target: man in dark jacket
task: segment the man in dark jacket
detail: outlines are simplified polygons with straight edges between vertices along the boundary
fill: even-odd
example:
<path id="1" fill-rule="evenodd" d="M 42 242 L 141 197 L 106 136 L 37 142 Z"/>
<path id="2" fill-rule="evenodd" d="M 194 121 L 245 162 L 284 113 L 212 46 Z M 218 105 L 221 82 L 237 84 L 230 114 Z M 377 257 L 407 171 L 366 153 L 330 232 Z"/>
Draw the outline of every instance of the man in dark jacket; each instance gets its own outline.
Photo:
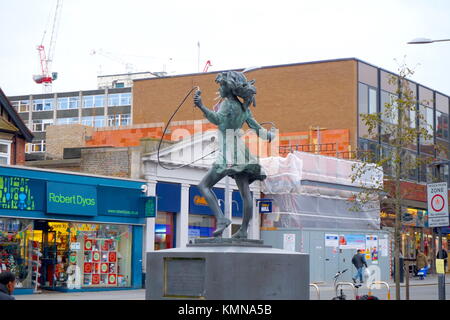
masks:
<path id="1" fill-rule="evenodd" d="M 363 253 L 360 252 L 362 251 L 358 249 L 356 254 L 354 255 L 352 259 L 352 263 L 355 267 L 358 270 L 352 278 L 353 282 L 356 283 L 356 278 L 358 278 L 359 276 L 360 282 L 361 283 L 363 283 L 363 267 L 364 265 L 367 269 L 367 265 L 365 257 Z"/>
<path id="2" fill-rule="evenodd" d="M 12 295 L 16 282 L 14 274 L 8 271 L 5 271 L 0 273 L 0 300 L 15 300 L 15 299 Z"/>

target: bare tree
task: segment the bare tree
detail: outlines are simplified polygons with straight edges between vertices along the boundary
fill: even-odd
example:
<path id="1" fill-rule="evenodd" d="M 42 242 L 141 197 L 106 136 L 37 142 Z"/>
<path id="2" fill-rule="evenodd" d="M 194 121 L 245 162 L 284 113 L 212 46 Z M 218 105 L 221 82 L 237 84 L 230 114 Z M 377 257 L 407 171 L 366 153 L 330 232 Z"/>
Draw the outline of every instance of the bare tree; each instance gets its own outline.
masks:
<path id="1" fill-rule="evenodd" d="M 433 129 L 427 122 L 425 116 L 417 109 L 418 103 L 406 77 L 413 75 L 413 71 L 404 64 L 399 67 L 399 75 L 390 77 L 389 82 L 397 88 L 395 94 L 390 94 L 390 101 L 384 103 L 378 113 L 360 114 L 360 118 L 367 131 L 367 138 L 379 142 L 374 150 L 359 150 L 358 157 L 361 161 L 353 166 L 352 181 L 360 181 L 362 176 L 366 175 L 369 171 L 373 172 L 374 166 L 383 175 L 383 179 L 372 178 L 371 183 L 366 185 L 361 185 L 362 191 L 352 199 L 355 207 L 361 206 L 375 200 L 382 204 L 383 208 L 395 213 L 394 242 L 394 257 L 396 293 L 396 298 L 400 301 L 400 259 L 402 208 L 403 201 L 408 194 L 408 190 L 402 185 L 402 181 L 414 175 L 418 168 L 425 166 L 433 161 L 433 157 L 417 157 L 416 152 L 410 149 L 416 150 L 418 141 L 429 142 L 433 140 Z M 434 155 L 434 150 L 443 147 L 430 143 L 429 147 Z M 431 103 L 430 101 L 421 101 L 420 104 L 427 105 Z"/>

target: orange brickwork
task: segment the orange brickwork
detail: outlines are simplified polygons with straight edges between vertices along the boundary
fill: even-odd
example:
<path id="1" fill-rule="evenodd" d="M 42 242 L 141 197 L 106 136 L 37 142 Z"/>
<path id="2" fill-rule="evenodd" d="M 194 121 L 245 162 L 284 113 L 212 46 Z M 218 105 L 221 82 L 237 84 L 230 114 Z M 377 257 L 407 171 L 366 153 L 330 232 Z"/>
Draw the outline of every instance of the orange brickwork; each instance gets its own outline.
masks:
<path id="1" fill-rule="evenodd" d="M 141 127 L 118 129 L 104 130 L 104 129 L 93 132 L 92 138 L 86 141 L 86 147 L 92 147 L 106 146 L 117 147 L 131 147 L 140 145 L 140 139 L 145 138 L 160 138 L 163 132 L 164 128 L 163 126 L 158 126 L 153 124 L 146 127 Z M 215 125 L 209 123 L 195 124 L 178 124 L 169 126 L 169 132 L 164 136 L 164 140 L 179 140 L 175 137 L 183 134 L 183 130 L 191 135 L 197 132 L 200 132 L 216 128 Z"/>
<path id="2" fill-rule="evenodd" d="M 286 156 L 290 150 L 295 150 L 307 152 L 313 152 L 330 156 L 335 156 L 339 153 L 347 152 L 351 151 L 350 142 L 350 129 L 337 129 L 335 130 L 314 130 L 294 132 L 280 133 L 278 139 L 280 149 L 262 140 L 256 140 L 256 135 L 250 135 L 245 141 L 247 145 L 250 145 L 250 151 L 254 154 L 258 154 L 262 157 L 269 156 L 277 156 L 279 151 L 281 156 Z M 118 129 L 109 129 L 105 128 L 94 132 L 90 140 L 86 141 L 86 147 L 92 147 L 108 146 L 113 147 L 130 147 L 139 146 L 142 138 L 160 138 L 164 129 L 163 127 L 156 124 L 150 124 L 146 127 L 137 127 Z M 173 141 L 178 141 L 180 137 L 213 129 L 217 127 L 210 123 L 198 123 L 194 124 L 191 120 L 181 124 L 175 124 L 169 127 L 169 132 L 165 135 L 164 140 Z"/>
<path id="3" fill-rule="evenodd" d="M 251 107 L 251 111 L 258 122 L 273 121 L 282 133 L 302 131 L 309 131 L 311 126 L 318 126 L 328 130 L 345 128 L 350 130 L 350 140 L 352 147 L 356 149 L 357 125 L 357 59 L 344 59 L 337 61 L 330 61 L 265 67 L 246 73 L 247 79 L 255 79 L 257 91 L 256 100 L 257 104 L 256 108 Z M 133 124 L 141 124 L 166 121 L 192 87 L 200 86 L 204 104 L 210 108 L 217 102 L 216 98 L 218 89 L 215 79 L 217 72 L 204 73 L 138 80 L 133 82 Z M 192 98 L 188 98 L 185 104 L 176 115 L 178 120 L 204 119 L 202 112 L 193 106 Z"/>

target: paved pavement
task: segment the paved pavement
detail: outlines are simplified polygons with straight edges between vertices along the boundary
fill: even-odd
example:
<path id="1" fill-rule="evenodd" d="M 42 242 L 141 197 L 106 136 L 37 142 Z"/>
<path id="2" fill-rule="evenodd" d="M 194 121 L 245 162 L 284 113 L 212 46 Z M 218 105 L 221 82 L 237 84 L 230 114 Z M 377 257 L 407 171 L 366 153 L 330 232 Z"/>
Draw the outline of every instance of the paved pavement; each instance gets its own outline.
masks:
<path id="1" fill-rule="evenodd" d="M 17 300 L 145 300 L 145 289 L 136 289 L 134 290 L 103 291 L 93 292 L 81 292 L 65 293 L 50 291 L 45 291 L 41 294 L 23 295 L 15 295 Z M 423 280 L 414 278 L 410 279 L 410 298 L 420 300 L 437 300 L 437 285 L 438 281 L 436 275 L 430 275 Z M 320 300 L 329 300 L 335 295 L 334 286 L 330 283 L 325 284 L 318 284 L 320 291 Z M 384 300 L 387 299 L 387 291 L 383 286 L 382 288 L 372 290 L 373 294 Z M 447 299 L 450 300 L 450 275 L 446 275 L 446 291 Z M 395 300 L 395 282 L 389 281 L 391 300 Z M 349 299 L 353 299 L 354 294 L 350 287 L 343 287 L 345 293 Z M 368 293 L 368 289 L 364 284 L 358 291 L 358 295 L 363 295 Z M 310 291 L 311 300 L 317 300 L 317 294 L 313 287 Z M 404 300 L 406 294 L 405 289 L 406 284 L 404 282 L 401 286 L 401 296 Z"/>
<path id="2" fill-rule="evenodd" d="M 45 291 L 39 294 L 23 295 L 15 295 L 16 300 L 145 300 L 145 289 L 135 289 L 133 290 L 102 291 L 90 292 L 67 292 Z"/>
<path id="3" fill-rule="evenodd" d="M 414 277 L 409 279 L 409 291 L 411 300 L 438 300 L 438 279 L 437 275 L 429 275 L 423 280 Z M 329 300 L 335 296 L 335 290 L 332 283 L 319 283 L 318 285 L 320 292 L 320 300 Z M 380 286 L 379 289 L 374 288 L 371 293 L 379 298 L 384 300 L 388 298 L 386 286 Z M 354 299 L 354 290 L 349 286 L 343 286 L 342 288 L 348 299 Z M 387 281 L 390 288 L 390 300 L 395 300 L 395 283 L 392 281 Z M 450 300 L 450 275 L 446 275 L 446 296 L 447 300 Z M 362 295 L 367 294 L 369 290 L 364 283 L 357 291 L 357 295 Z M 401 299 L 404 300 L 406 296 L 406 278 L 405 281 L 400 284 L 401 290 Z M 310 300 L 317 300 L 317 293 L 315 289 L 311 287 L 310 290 Z"/>

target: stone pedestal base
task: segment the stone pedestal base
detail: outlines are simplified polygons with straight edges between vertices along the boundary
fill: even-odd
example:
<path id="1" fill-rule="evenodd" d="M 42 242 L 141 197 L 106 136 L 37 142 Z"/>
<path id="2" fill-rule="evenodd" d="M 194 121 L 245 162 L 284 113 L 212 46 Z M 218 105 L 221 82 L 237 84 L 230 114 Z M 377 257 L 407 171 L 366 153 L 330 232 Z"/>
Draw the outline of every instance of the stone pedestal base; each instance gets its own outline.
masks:
<path id="1" fill-rule="evenodd" d="M 186 248 L 180 248 L 156 251 L 147 253 L 146 299 L 199 299 L 222 300 L 259 300 L 294 299 L 309 300 L 309 255 L 295 252 L 290 252 L 265 246 L 258 242 L 250 242 L 247 246 L 244 242 L 235 240 L 226 242 L 227 238 L 217 243 L 201 241 Z"/>

